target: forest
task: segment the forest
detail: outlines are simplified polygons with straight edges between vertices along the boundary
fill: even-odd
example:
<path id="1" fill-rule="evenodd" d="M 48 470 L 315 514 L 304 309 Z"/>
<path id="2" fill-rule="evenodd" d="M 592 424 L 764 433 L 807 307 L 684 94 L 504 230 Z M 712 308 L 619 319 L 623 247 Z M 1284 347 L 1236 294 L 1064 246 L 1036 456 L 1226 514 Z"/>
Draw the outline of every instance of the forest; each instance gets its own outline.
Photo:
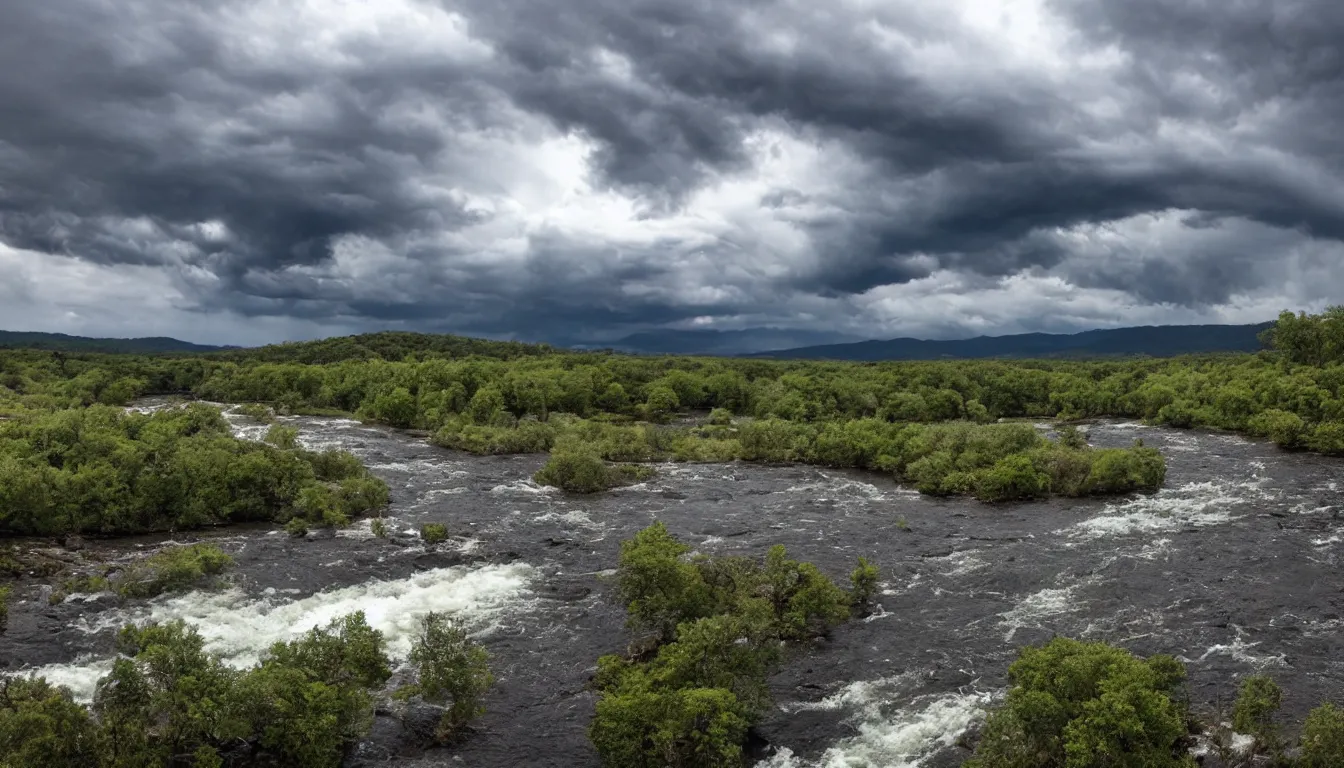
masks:
<path id="1" fill-rule="evenodd" d="M 17 349 L 0 351 L 0 536 L 110 536 L 255 522 L 284 525 L 298 536 L 310 526 L 342 527 L 387 505 L 389 489 L 349 453 L 306 451 L 291 428 L 275 423 L 262 442 L 236 438 L 215 403 L 232 404 L 256 423 L 289 414 L 343 415 L 416 433 L 443 448 L 482 454 L 551 453 L 535 480 L 580 494 L 646 478 L 657 462 L 793 462 L 870 470 L 931 495 L 965 495 L 991 504 L 1050 495 L 1076 496 L 1156 491 L 1165 480 L 1165 460 L 1151 447 L 1095 448 L 1077 423 L 1100 418 L 1131 419 L 1178 428 L 1225 430 L 1271 441 L 1285 449 L 1344 455 L 1344 307 L 1314 315 L 1285 313 L 1265 334 L 1265 352 L 1163 359 L 848 363 L 578 353 L 514 343 L 390 333 L 204 354 L 124 355 Z M 274 649 L 253 669 L 233 671 L 203 650 L 201 638 L 183 624 L 132 626 L 121 631 L 118 662 L 87 707 L 45 681 L 6 677 L 0 684 L 0 766 L 338 765 L 345 748 L 366 731 L 374 702 L 400 697 L 440 708 L 443 721 L 425 741 L 450 742 L 475 715 L 491 679 L 484 652 L 445 618 L 428 617 L 411 656 L 412 680 L 394 690 L 382 639 L 355 614 Z M 609 766 L 741 766 L 746 733 L 769 704 L 766 679 L 786 659 L 868 607 L 879 576 L 861 559 L 845 588 L 776 547 L 757 558 L 705 558 L 655 525 L 622 546 L 614 586 L 630 617 L 631 650 L 598 661 L 592 741 Z M 1256 760 L 1313 768 L 1344 765 L 1344 712 L 1327 704 L 1312 712 L 1291 744 L 1275 716 L 1282 694 L 1269 678 L 1247 678 L 1230 729 L 1201 723 L 1189 712 L 1181 663 L 1166 657 L 1140 658 L 1106 645 L 1058 640 L 1023 652 L 1008 672 L 1012 688 L 988 719 L 971 766 L 1187 766 L 1197 739 L 1228 751 L 1232 731 L 1253 736 Z M 125 599 L 140 599 L 221 572 L 228 562 L 206 550 L 172 554 L 112 584 Z M 125 407 L 146 395 L 180 396 L 179 404 L 147 413 Z M 0 583 L 0 629 L 10 587 Z M 1034 424 L 1051 420 L 1049 436 Z"/>

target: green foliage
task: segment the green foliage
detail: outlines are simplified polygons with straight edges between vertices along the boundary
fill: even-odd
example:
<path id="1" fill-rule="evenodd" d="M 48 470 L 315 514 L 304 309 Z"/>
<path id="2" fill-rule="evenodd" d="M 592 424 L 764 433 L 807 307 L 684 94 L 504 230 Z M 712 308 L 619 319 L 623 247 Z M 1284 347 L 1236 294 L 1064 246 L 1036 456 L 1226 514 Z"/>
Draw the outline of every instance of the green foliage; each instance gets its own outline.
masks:
<path id="1" fill-rule="evenodd" d="M 860 557 L 856 568 L 850 573 L 850 581 L 852 586 L 850 594 L 850 601 L 857 610 L 865 612 L 871 607 L 879 587 L 879 572 L 877 566 L 869 562 L 866 558 Z"/>
<path id="2" fill-rule="evenodd" d="M 98 732 L 87 710 L 74 702 L 68 691 L 50 685 L 45 680 L 20 677 L 0 678 L 0 765 L 27 768 L 99 768 Z"/>
<path id="3" fill-rule="evenodd" d="M 485 650 L 471 640 L 463 629 L 447 616 L 431 612 L 424 617 L 419 634 L 413 642 L 409 660 L 418 674 L 417 692 L 427 701 L 445 705 L 445 710 L 436 732 L 436 739 L 445 743 L 455 737 L 468 722 L 484 712 L 481 700 L 495 680 L 488 667 L 489 657 Z"/>
<path id="4" fill-rule="evenodd" d="M 296 448 L 298 444 L 298 437 L 299 433 L 297 428 L 277 424 L 273 424 L 268 430 L 264 438 L 265 442 L 282 449 L 291 450 Z"/>
<path id="5" fill-rule="evenodd" d="M 124 597 L 152 597 L 168 592 L 186 591 L 198 585 L 205 577 L 219 574 L 234 564 L 233 559 L 217 547 L 207 544 L 194 544 L 167 548 L 136 563 L 124 571 L 116 580 L 115 590 Z"/>
<path id="6" fill-rule="evenodd" d="M 428 545 L 435 545 L 448 539 L 448 532 L 445 525 L 436 523 L 426 523 L 421 526 L 420 531 L 420 538 Z"/>
<path id="7" fill-rule="evenodd" d="M 658 646 L 643 662 L 612 656 L 602 657 L 594 683 L 600 695 L 590 737 L 606 765 L 619 766 L 740 766 L 747 728 L 771 706 L 766 678 L 781 660 L 780 640 L 801 639 L 847 619 L 850 597 L 810 564 L 789 560 L 782 546 L 771 549 L 763 563 L 744 557 L 688 558 L 690 548 L 670 535 L 662 523 L 656 523 L 622 544 L 617 576 L 618 592 L 628 611 L 631 629 L 651 633 Z"/>
<path id="8" fill-rule="evenodd" d="M 699 569 L 683 558 L 691 549 L 673 537 L 660 521 L 637 533 L 633 539 L 622 542 L 618 565 L 618 590 L 622 601 L 627 606 L 629 627 L 636 630 L 653 632 L 665 639 L 670 639 L 679 623 L 707 615 L 710 610 L 711 595 Z"/>
<path id="9" fill-rule="evenodd" d="M 377 518 L 371 521 L 370 526 L 371 533 L 377 538 L 384 539 L 388 538 L 389 534 L 389 530 L 385 521 L 381 518 Z"/>
<path id="10" fill-rule="evenodd" d="M 1008 671 L 1012 685 L 1003 704 L 990 715 L 968 768 L 1109 768 L 1116 765 L 1137 768 L 1192 768 L 1194 763 L 1183 743 L 1187 735 L 1186 713 L 1179 694 L 1185 678 L 1184 668 L 1172 658 L 1156 656 L 1144 661 L 1124 650 L 1106 645 L 1058 638 L 1041 648 L 1024 648 Z"/>
<path id="11" fill-rule="evenodd" d="M 785 639 L 799 640 L 822 633 L 848 618 L 850 599 L 845 592 L 810 563 L 803 563 L 789 559 L 783 546 L 777 544 L 767 552 L 763 573 L 765 598 L 773 609 L 776 629 Z"/>
<path id="12" fill-rule="evenodd" d="M 1232 713 L 1232 728 L 1237 732 L 1253 736 L 1258 747 L 1275 751 L 1279 745 L 1279 731 L 1275 718 L 1282 703 L 1282 692 L 1279 686 L 1267 675 L 1251 675 L 1242 682 Z"/>
<path id="13" fill-rule="evenodd" d="M 405 387 L 395 387 L 376 396 L 368 413 L 374 418 L 395 427 L 406 428 L 414 426 L 417 421 L 418 409 L 415 397 Z"/>
<path id="14" fill-rule="evenodd" d="M 632 465 L 608 466 L 597 454 L 587 450 L 568 449 L 562 450 L 553 451 L 547 463 L 534 476 L 535 482 L 575 493 L 593 493 L 643 481 L 655 475 L 651 467 Z"/>
<path id="15" fill-rule="evenodd" d="M 123 627 L 116 640 L 120 655 L 110 672 L 98 682 L 92 705 L 88 709 L 72 702 L 68 693 L 41 680 L 10 679 L 0 688 L 0 765 L 124 768 L 173 765 L 224 766 L 224 754 L 232 755 L 230 765 L 284 765 L 302 768 L 334 768 L 340 765 L 347 747 L 369 730 L 373 713 L 373 691 L 381 688 L 391 674 L 383 637 L 356 612 L 289 643 L 276 643 L 256 668 L 235 672 L 206 650 L 200 634 L 182 622 Z"/>
<path id="16" fill-rule="evenodd" d="M 1325 703 L 1310 712 L 1302 728 L 1300 764 L 1301 768 L 1338 768 L 1344 764 L 1344 710 L 1329 703 Z"/>
<path id="17" fill-rule="evenodd" d="M 1281 447 L 1292 448 L 1300 446 L 1305 435 L 1306 425 L 1300 416 L 1294 413 L 1277 409 L 1268 409 L 1248 419 L 1248 431 L 1255 435 L 1267 437 Z"/>
<path id="18" fill-rule="evenodd" d="M 716 426 L 731 426 L 733 422 L 732 412 L 725 408 L 720 407 L 712 410 L 708 418 L 708 424 Z"/>
<path id="19" fill-rule="evenodd" d="M 301 517 L 293 517 L 285 525 L 284 530 L 291 536 L 297 538 L 305 537 L 309 532 L 310 528 L 308 522 Z"/>
<path id="20" fill-rule="evenodd" d="M 268 406 L 258 403 L 248 403 L 234 407 L 234 412 L 241 414 L 255 421 L 266 424 L 274 423 L 275 419 L 274 411 Z"/>
<path id="21" fill-rule="evenodd" d="M 644 407 L 644 411 L 647 418 L 652 421 L 660 421 L 665 420 L 674 414 L 681 406 L 681 402 L 677 392 L 666 386 L 656 386 L 649 389 Z"/>
<path id="22" fill-rule="evenodd" d="M 362 513 L 385 497 L 385 485 L 368 474 L 355 458 L 343 452 L 315 453 L 236 439 L 217 410 L 201 405 L 164 409 L 151 414 L 133 413 L 97 405 L 86 408 L 47 411 L 23 410 L 0 422 L 0 533 L 38 535 L 74 533 L 119 534 L 171 529 L 180 530 L 233 522 L 285 520 L 294 514 L 302 492 L 325 481 L 342 483 L 333 505 L 347 517 Z M 292 434 L 292 429 L 275 425 L 279 435 Z"/>
<path id="23" fill-rule="evenodd" d="M 12 593 L 11 588 L 4 586 L 0 586 L 0 632 L 3 632 L 7 626 L 9 609 L 8 608 L 8 601 Z"/>

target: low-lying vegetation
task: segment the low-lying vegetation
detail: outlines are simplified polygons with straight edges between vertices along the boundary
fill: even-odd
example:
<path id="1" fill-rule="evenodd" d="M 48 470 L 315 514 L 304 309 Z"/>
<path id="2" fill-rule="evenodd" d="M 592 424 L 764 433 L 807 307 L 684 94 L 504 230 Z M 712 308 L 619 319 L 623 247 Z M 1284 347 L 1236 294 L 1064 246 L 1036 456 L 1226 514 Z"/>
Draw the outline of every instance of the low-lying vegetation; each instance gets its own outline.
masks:
<path id="1" fill-rule="evenodd" d="M 82 533 L 103 535 L 186 529 L 249 521 L 285 522 L 296 517 L 318 525 L 346 525 L 352 518 L 387 504 L 387 486 L 369 474 L 355 457 L 339 452 L 313 453 L 290 446 L 279 447 L 235 438 L 217 409 L 202 405 L 166 409 L 150 414 L 128 412 L 98 404 L 81 410 L 21 411 L 0 422 L 0 534 L 43 535 Z"/>
<path id="2" fill-rule="evenodd" d="M 1311 712 L 1303 726 L 1298 747 L 1289 749 L 1276 718 L 1283 697 L 1278 686 L 1268 677 L 1254 674 L 1242 681 L 1229 726 L 1219 723 L 1205 724 L 1189 710 L 1185 666 L 1172 656 L 1156 655 L 1143 659 L 1105 643 L 1056 638 L 1041 648 L 1024 648 L 1009 669 L 1010 688 L 1003 703 L 990 714 L 966 768 L 1103 768 L 1111 766 L 1142 766 L 1146 768 L 1195 768 L 1194 749 L 1201 740 L 1225 768 L 1272 766 L 1280 768 L 1337 768 L 1344 765 L 1344 711 L 1327 702 Z M 1236 744 L 1235 734 L 1251 737 L 1248 744 Z"/>
<path id="3" fill-rule="evenodd" d="M 369 626 L 362 613 L 355 613 L 310 631 L 296 641 L 274 644 L 255 668 L 234 671 L 206 649 L 201 635 L 183 622 L 124 627 L 116 638 L 119 654 L 110 672 L 99 681 L 91 705 L 75 703 L 68 691 L 39 678 L 8 677 L 0 681 L 0 765 L 30 768 L 165 768 L 188 765 L 204 768 L 283 765 L 299 768 L 336 768 L 354 742 L 369 732 L 381 690 L 393 674 L 384 636 Z M 481 712 L 480 699 L 491 682 L 485 653 L 446 617 L 430 614 L 412 644 L 411 657 L 415 680 L 398 694 L 445 710 L 440 735 L 449 739 Z"/>
<path id="4" fill-rule="evenodd" d="M 630 464 L 607 465 L 597 453 L 584 450 L 554 451 L 545 465 L 533 477 L 538 484 L 556 487 L 575 493 L 592 493 L 617 487 L 632 485 L 649 479 L 656 474 L 652 467 Z"/>
<path id="5" fill-rule="evenodd" d="M 826 632 L 849 617 L 853 607 L 869 598 L 877 575 L 865 561 L 855 573 L 853 594 L 840 588 L 814 566 L 789 559 L 782 545 L 772 548 L 763 561 L 740 557 L 688 557 L 691 548 L 672 537 L 659 522 L 622 544 L 617 578 L 619 593 L 628 610 L 628 626 L 637 635 L 630 655 L 601 657 L 594 683 L 600 695 L 589 735 L 605 764 L 625 768 L 668 766 L 740 767 L 748 728 L 771 706 L 766 677 L 780 662 L 786 643 L 796 643 Z"/>
<path id="6" fill-rule="evenodd" d="M 676 428 L 644 424 L 619 424 L 555 417 L 549 423 L 525 422 L 516 427 L 462 427 L 485 437 L 486 453 L 505 452 L 501 446 L 550 447 L 552 457 L 536 478 L 537 482 L 579 492 L 592 492 L 645 479 L 647 475 L 628 464 L 611 466 L 603 462 L 692 461 L 793 462 L 885 472 L 929 495 L 967 494 L 986 501 L 1006 501 L 1055 495 L 1080 496 L 1158 490 L 1166 476 L 1165 460 L 1155 449 L 1138 444 L 1128 448 L 1092 449 L 1076 429 L 1065 427 L 1058 441 L 1049 440 L 1027 423 L 989 424 L 956 423 L 929 425 L 869 419 L 804 425 L 775 419 L 730 425 Z M 447 427 L 434 438 L 439 445 L 470 449 Z M 515 431 L 546 438 L 533 441 L 509 437 Z"/>
<path id="7" fill-rule="evenodd" d="M 123 597 L 149 598 L 170 592 L 186 591 L 200 586 L 207 577 L 219 575 L 234 564 L 233 559 L 217 547 L 207 544 L 194 544 L 167 548 L 133 564 L 115 578 L 112 584 L 116 592 Z"/>

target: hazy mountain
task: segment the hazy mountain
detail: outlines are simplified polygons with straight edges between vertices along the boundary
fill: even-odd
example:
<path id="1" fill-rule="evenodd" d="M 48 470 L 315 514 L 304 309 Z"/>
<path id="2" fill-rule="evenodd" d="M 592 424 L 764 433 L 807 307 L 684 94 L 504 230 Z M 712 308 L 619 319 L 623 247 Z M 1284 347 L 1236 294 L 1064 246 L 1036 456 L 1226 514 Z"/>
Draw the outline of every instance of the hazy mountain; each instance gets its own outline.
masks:
<path id="1" fill-rule="evenodd" d="M 157 353 L 208 352 L 228 348 L 216 346 L 201 345 L 166 337 L 131 338 L 127 339 L 82 337 L 56 333 L 0 331 L 0 347 L 46 349 L 73 352 L 127 353 L 134 354 Z"/>
<path id="2" fill-rule="evenodd" d="M 636 333 L 603 346 L 620 351 L 647 354 L 721 355 L 726 356 L 743 355 L 768 350 L 809 345 L 831 345 L 859 341 L 859 337 L 830 332 L 766 328 L 752 328 L 732 331 L 704 330 L 658 330 Z"/>
<path id="3" fill-rule="evenodd" d="M 797 347 L 757 353 L 747 356 L 798 359 L 806 358 L 867 361 L 886 360 L 924 360 L 954 358 L 1039 358 L 1062 357 L 1147 356 L 1159 357 L 1212 352 L 1252 352 L 1262 348 L 1257 336 L 1273 323 L 1250 325 L 1217 325 L 1151 326 L 1096 330 L 1072 334 L 1033 333 L 992 337 L 984 336 L 960 340 L 931 341 L 907 338 Z"/>

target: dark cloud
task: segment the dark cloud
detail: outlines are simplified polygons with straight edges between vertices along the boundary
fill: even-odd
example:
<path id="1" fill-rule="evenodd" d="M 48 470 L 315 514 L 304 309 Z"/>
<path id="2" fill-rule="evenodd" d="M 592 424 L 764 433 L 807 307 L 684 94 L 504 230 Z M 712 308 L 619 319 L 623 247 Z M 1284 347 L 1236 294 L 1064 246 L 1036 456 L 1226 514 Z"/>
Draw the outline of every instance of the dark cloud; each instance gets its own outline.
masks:
<path id="1" fill-rule="evenodd" d="M 1221 5 L 1170 0 L 956 0 L 950 4 L 768 1 L 578 0 L 570 3 L 397 0 L 368 6 L 264 0 L 0 3 L 0 243 L 27 261 L 24 286 L 77 278 L 72 264 L 154 283 L 177 312 L 285 333 L 394 326 L 529 337 L 606 338 L 625 329 L 689 324 L 815 327 L 877 335 L 995 331 L 1049 324 L 1082 327 L 1142 318 L 1258 319 L 1284 305 L 1315 306 L 1344 288 L 1344 178 L 1344 7 L 1325 0 L 1255 0 Z M 37 288 L 22 289 L 40 323 L 78 330 L 109 314 L 95 290 L 45 311 Z"/>

